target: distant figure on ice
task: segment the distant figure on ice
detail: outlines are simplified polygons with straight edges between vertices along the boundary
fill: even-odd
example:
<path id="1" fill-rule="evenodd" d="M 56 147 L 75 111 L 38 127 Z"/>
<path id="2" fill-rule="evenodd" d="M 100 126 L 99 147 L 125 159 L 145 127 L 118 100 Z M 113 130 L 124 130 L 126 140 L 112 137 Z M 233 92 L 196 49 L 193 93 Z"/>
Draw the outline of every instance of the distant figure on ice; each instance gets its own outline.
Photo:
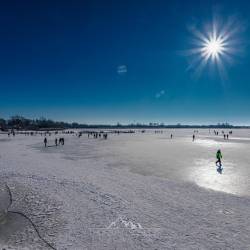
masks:
<path id="1" fill-rule="evenodd" d="M 195 135 L 193 133 L 193 142 L 195 139 Z"/>
<path id="2" fill-rule="evenodd" d="M 222 155 L 221 150 L 218 150 L 216 154 L 216 160 L 217 158 L 216 165 L 217 166 L 220 168 L 222 167 L 221 158 L 222 160 Z M 219 167 L 218 165 L 219 162 Z"/>
<path id="3" fill-rule="evenodd" d="M 44 140 L 44 144 L 46 148 L 47 146 L 47 138 L 45 136 Z"/>
<path id="4" fill-rule="evenodd" d="M 61 139 L 60 137 L 60 141 L 61 145 L 64 145 L 64 138 L 62 137 Z"/>
<path id="5" fill-rule="evenodd" d="M 58 146 L 58 140 L 59 139 L 55 138 L 55 145 Z"/>
<path id="6" fill-rule="evenodd" d="M 64 145 L 64 138 L 63 137 L 59 139 L 59 144 Z"/>
<path id="7" fill-rule="evenodd" d="M 170 138 L 171 136 L 171 140 L 173 138 L 173 134 L 171 134 Z"/>

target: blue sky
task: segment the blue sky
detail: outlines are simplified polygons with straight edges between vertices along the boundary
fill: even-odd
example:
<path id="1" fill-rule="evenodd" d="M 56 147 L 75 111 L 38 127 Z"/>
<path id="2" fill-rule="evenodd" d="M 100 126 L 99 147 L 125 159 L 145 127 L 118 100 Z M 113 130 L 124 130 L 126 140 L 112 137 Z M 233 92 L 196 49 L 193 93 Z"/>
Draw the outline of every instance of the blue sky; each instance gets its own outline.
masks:
<path id="1" fill-rule="evenodd" d="M 228 122 L 236 124 L 250 124 L 250 63 L 247 44 L 249 39 L 248 18 L 250 14 L 250 3 L 246 1 L 161 1 L 157 0 L 145 1 L 128 0 L 104 1 L 27 1 L 6 1 L 0 4 L 1 37 L 0 42 L 0 117 L 7 117 L 17 114 L 37 118 L 42 116 L 58 120 L 97 123 L 163 122 L 168 123 L 206 123 Z M 234 61 L 230 66 L 225 62 L 227 79 L 221 79 L 219 72 L 210 65 L 205 66 L 201 75 L 197 77 L 193 69 L 188 71 L 189 59 L 180 52 L 192 48 L 191 40 L 192 36 L 188 28 L 195 23 L 200 27 L 211 21 L 215 8 L 221 18 L 226 20 L 234 14 L 244 27 L 237 38 L 243 41 L 245 49 L 240 55 L 234 55 Z"/>

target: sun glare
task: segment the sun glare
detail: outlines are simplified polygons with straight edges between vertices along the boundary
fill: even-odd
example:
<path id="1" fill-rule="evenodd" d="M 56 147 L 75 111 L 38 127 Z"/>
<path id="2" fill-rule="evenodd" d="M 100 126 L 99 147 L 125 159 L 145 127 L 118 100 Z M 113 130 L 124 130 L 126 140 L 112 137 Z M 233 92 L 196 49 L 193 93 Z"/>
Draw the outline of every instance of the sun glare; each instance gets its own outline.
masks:
<path id="1" fill-rule="evenodd" d="M 204 52 L 205 56 L 208 56 L 214 58 L 218 58 L 219 55 L 222 54 L 225 49 L 223 43 L 221 39 L 218 38 L 214 38 L 210 40 L 204 45 Z"/>
<path id="2" fill-rule="evenodd" d="M 196 74 L 199 77 L 203 70 L 206 66 L 211 67 L 215 65 L 219 73 L 222 78 L 227 78 L 225 64 L 229 63 L 231 66 L 234 61 L 234 57 L 241 53 L 243 44 L 239 37 L 240 34 L 243 29 L 237 22 L 233 20 L 228 20 L 227 22 L 217 21 L 215 20 L 209 24 L 205 26 L 205 29 L 201 30 L 198 29 L 197 26 L 191 26 L 190 30 L 193 36 L 192 41 L 194 47 L 184 52 L 184 55 L 190 57 L 189 63 L 188 70 L 193 70 Z"/>

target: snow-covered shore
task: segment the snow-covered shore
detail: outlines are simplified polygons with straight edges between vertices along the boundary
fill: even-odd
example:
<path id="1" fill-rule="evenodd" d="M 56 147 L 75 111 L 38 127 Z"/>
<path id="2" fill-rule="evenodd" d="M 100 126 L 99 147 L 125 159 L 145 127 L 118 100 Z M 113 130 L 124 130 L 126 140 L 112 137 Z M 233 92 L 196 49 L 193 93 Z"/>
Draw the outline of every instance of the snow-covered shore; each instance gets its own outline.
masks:
<path id="1" fill-rule="evenodd" d="M 209 165 L 214 161 L 214 151 L 218 146 L 223 147 L 225 154 L 225 161 L 232 168 L 232 163 L 229 156 L 239 149 L 241 153 L 241 143 L 236 144 L 232 142 L 224 143 L 216 139 L 208 141 L 205 137 L 197 140 L 196 144 L 189 144 L 189 138 L 169 142 L 169 136 L 165 134 L 161 135 L 147 134 L 143 135 L 110 135 L 108 140 L 94 139 L 88 139 L 86 135 L 80 138 L 67 134 L 65 146 L 44 148 L 41 136 L 29 136 L 19 135 L 10 139 L 5 135 L 0 135 L 0 181 L 8 183 L 13 195 L 13 202 L 11 210 L 23 212 L 33 220 L 44 238 L 58 249 L 250 249 L 250 197 L 245 195 L 246 191 L 250 191 L 248 185 L 241 194 L 242 189 L 237 187 L 233 189 L 238 196 L 200 187 L 204 185 L 208 188 L 205 171 L 212 180 L 209 184 L 217 185 L 217 190 L 223 185 L 217 177 L 219 176 L 214 169 L 204 167 L 205 163 Z M 7 222 L 0 226 L 0 247 L 7 249 L 46 249 L 46 245 L 40 240 L 28 221 L 18 215 L 9 214 Z M 163 169 L 182 168 L 182 164 L 190 165 L 191 171 L 186 168 L 178 172 Z M 193 173 L 193 178 L 174 177 L 181 172 L 187 176 Z M 203 179 L 194 171 L 198 166 L 202 166 L 199 172 Z M 225 172 L 226 185 L 230 185 L 229 178 Z M 180 148 L 180 143 L 188 142 L 185 148 Z M 152 173 L 155 160 L 159 163 L 154 165 L 156 173 Z M 249 160 L 243 157 L 238 162 L 243 162 Z M 53 144 L 53 135 L 49 140 L 49 144 Z M 170 158 L 163 158 L 164 153 Z M 203 157 L 207 151 L 208 158 Z M 223 191 L 231 191 L 230 188 Z"/>

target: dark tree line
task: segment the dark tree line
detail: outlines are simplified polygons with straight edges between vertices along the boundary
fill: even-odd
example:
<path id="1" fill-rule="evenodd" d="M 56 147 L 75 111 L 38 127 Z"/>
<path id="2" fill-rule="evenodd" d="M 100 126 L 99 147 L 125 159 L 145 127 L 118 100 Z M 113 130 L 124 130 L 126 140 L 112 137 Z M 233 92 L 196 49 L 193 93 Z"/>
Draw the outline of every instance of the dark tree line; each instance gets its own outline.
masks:
<path id="1" fill-rule="evenodd" d="M 54 129 L 60 129 L 71 128 L 72 124 L 71 124 L 64 122 L 59 122 L 48 119 L 43 118 L 37 119 L 28 119 L 21 116 L 14 116 L 6 120 L 2 118 L 0 118 L 0 129 L 3 130 L 11 129 L 24 130 L 32 130 L 49 129 L 47 128 Z"/>
<path id="2" fill-rule="evenodd" d="M 71 123 L 54 121 L 50 119 L 41 118 L 39 119 L 28 119 L 24 117 L 16 115 L 18 116 L 13 116 L 9 119 L 6 120 L 0 117 L 0 130 L 4 131 L 9 129 L 26 130 L 36 130 L 53 129 L 57 130 L 61 129 L 80 128 L 131 128 L 136 129 L 136 128 L 140 129 L 147 128 L 157 129 L 166 128 L 197 128 L 195 129 L 204 128 L 208 128 L 212 129 L 217 128 L 250 128 L 249 126 L 235 126 L 225 123 L 214 125 L 183 125 L 179 124 L 173 125 L 166 125 L 162 123 L 158 123 L 140 124 L 140 123 L 124 125 L 118 123 L 115 125 L 96 125 L 80 124 L 75 122 Z"/>

